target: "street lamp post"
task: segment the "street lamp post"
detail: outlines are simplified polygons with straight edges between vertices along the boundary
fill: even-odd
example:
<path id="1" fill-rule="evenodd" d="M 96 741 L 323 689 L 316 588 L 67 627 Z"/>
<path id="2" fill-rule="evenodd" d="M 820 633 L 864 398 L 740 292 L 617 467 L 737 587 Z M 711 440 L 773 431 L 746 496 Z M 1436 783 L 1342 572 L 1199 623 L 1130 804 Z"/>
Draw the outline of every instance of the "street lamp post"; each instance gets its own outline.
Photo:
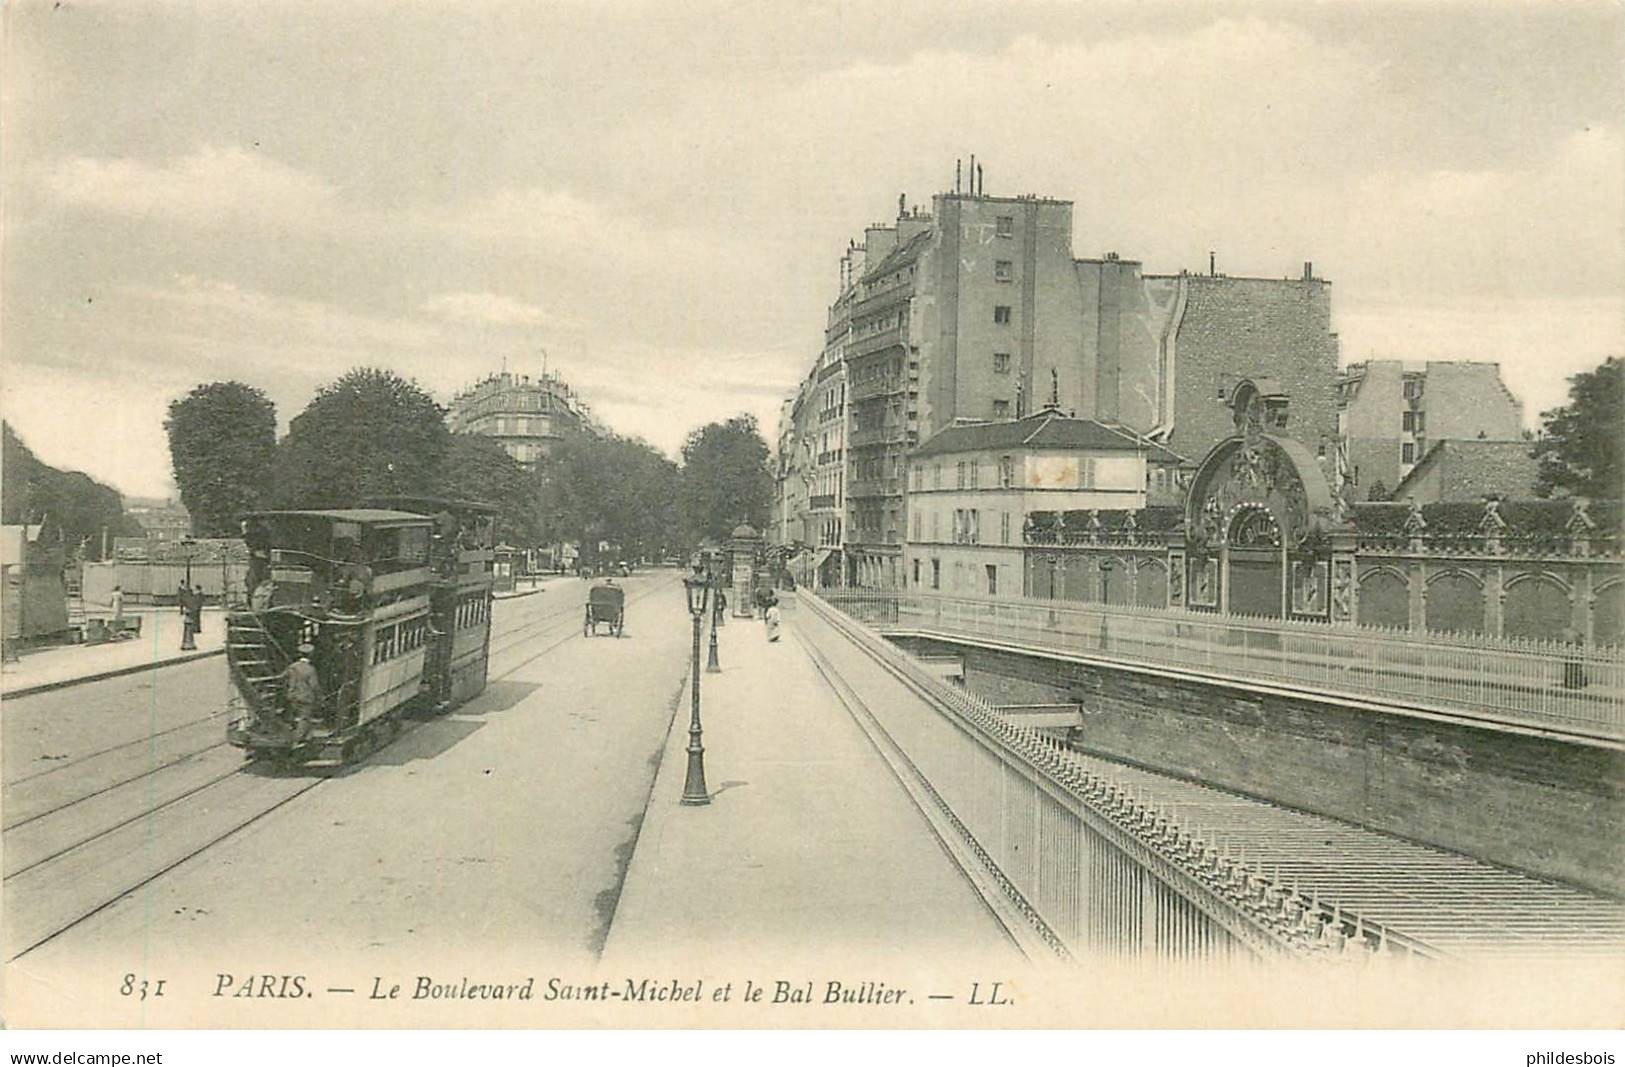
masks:
<path id="1" fill-rule="evenodd" d="M 706 610 L 710 582 L 696 570 L 696 574 L 683 579 L 692 622 L 691 687 L 691 718 L 687 751 L 687 771 L 681 804 L 691 806 L 708 805 L 710 801 L 705 779 L 700 708 L 700 669 L 699 665 L 702 623 Z"/>
<path id="2" fill-rule="evenodd" d="M 196 552 L 196 540 L 190 536 L 186 536 L 181 539 L 181 544 L 184 549 L 185 585 L 190 589 L 192 582 L 192 575 L 191 571 L 193 559 Z"/>
<path id="3" fill-rule="evenodd" d="M 720 673 L 721 669 L 719 664 L 717 627 L 719 618 L 722 613 L 722 600 L 716 576 L 714 574 L 708 579 L 713 587 L 710 634 L 708 660 L 706 669 L 707 673 Z"/>

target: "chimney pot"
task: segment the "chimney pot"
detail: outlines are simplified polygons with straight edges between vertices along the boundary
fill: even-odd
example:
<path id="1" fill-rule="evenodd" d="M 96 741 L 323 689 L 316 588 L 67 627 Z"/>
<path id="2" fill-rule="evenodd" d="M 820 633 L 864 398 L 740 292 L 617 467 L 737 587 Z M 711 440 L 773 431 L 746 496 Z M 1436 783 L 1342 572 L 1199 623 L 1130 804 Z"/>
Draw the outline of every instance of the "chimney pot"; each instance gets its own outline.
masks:
<path id="1" fill-rule="evenodd" d="M 1303 266 L 1303 280 L 1308 281 L 1313 279 L 1313 266 L 1312 261 L 1304 261 Z"/>

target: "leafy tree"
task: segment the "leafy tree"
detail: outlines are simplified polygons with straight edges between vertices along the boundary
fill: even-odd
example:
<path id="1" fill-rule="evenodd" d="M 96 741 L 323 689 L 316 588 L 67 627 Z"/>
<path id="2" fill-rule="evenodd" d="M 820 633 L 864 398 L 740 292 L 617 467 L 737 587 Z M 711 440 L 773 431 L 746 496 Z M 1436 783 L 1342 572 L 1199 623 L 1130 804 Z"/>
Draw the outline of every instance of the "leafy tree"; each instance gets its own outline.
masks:
<path id="1" fill-rule="evenodd" d="M 543 537 L 539 495 L 534 481 L 522 465 L 512 458 L 500 444 L 491 437 L 459 432 L 451 437 L 440 489 L 442 495 L 492 504 L 500 508 L 496 526 L 496 538 L 516 547 L 528 548 L 542 543 Z"/>
<path id="2" fill-rule="evenodd" d="M 610 542 L 626 557 L 657 556 L 676 541 L 675 520 L 678 467 L 644 441 L 611 435 L 601 437 L 583 434 L 563 440 L 538 466 L 535 478 L 548 542 L 573 542 L 581 545 L 590 561 L 600 540 Z"/>
<path id="3" fill-rule="evenodd" d="M 124 513 L 122 498 L 118 491 L 94 480 L 82 473 L 59 470 L 40 461 L 12 430 L 9 424 L 0 423 L 3 451 L 0 461 L 5 476 L 0 482 L 0 511 L 6 524 L 44 523 L 46 537 L 59 538 L 71 554 L 82 541 L 86 546 L 88 559 L 100 560 L 103 530 L 110 538 L 121 536 L 142 536 L 143 530 L 134 518 Z"/>
<path id="4" fill-rule="evenodd" d="M 1622 451 L 1625 447 L 1625 361 L 1611 356 L 1595 369 L 1569 377 L 1570 403 L 1542 413 L 1543 428 L 1530 454 L 1539 462 L 1535 492 L 1540 497 L 1572 495 L 1596 498 L 1620 498 L 1625 490 L 1625 471 L 1622 467 Z"/>
<path id="5" fill-rule="evenodd" d="M 689 539 L 726 539 L 740 522 L 749 522 L 759 530 L 765 525 L 773 489 L 769 448 L 760 433 L 754 416 L 743 414 L 720 423 L 712 423 L 691 432 L 683 445 L 682 512 Z"/>
<path id="6" fill-rule="evenodd" d="M 1371 483 L 1367 495 L 1367 500 L 1374 502 L 1385 502 L 1391 500 L 1391 491 L 1379 477 Z"/>
<path id="7" fill-rule="evenodd" d="M 389 371 L 359 367 L 319 390 L 305 410 L 292 420 L 289 433 L 279 446 L 273 497 L 284 507 L 350 507 L 367 496 L 395 494 L 433 494 L 443 487 L 442 476 L 452 442 L 443 411 L 421 387 Z"/>
<path id="8" fill-rule="evenodd" d="M 199 384 L 184 397 L 171 403 L 165 424 L 174 472 L 182 503 L 191 516 L 193 532 L 201 536 L 235 536 L 239 515 L 262 507 L 270 489 L 276 454 L 276 416 L 274 404 L 260 389 L 234 381 Z"/>

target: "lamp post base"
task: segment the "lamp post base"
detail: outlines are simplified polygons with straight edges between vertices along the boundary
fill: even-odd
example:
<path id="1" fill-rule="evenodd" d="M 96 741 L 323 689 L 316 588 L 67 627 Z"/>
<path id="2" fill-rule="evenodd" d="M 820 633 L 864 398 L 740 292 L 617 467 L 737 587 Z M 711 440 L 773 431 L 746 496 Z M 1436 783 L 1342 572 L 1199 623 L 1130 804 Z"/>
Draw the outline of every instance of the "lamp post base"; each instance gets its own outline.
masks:
<path id="1" fill-rule="evenodd" d="M 713 630 L 709 647 L 708 661 L 706 669 L 706 673 L 720 673 L 721 671 L 718 654 L 718 645 L 715 632 Z"/>
<path id="2" fill-rule="evenodd" d="M 687 771 L 684 790 L 680 802 L 686 806 L 699 806 L 708 805 L 711 801 L 706 784 L 703 757 L 703 749 L 692 743 L 688 750 Z"/>

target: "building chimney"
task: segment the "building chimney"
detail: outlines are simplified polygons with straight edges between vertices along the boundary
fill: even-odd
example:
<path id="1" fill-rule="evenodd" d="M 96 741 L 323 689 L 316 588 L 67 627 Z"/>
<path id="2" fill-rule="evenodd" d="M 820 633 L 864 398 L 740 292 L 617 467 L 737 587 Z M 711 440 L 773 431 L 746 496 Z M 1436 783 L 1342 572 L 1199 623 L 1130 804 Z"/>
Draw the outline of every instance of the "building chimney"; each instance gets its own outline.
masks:
<path id="1" fill-rule="evenodd" d="M 978 195 L 985 195 L 985 183 L 982 174 L 982 166 L 977 166 L 976 171 L 977 179 Z"/>
<path id="2" fill-rule="evenodd" d="M 1308 281 L 1313 280 L 1313 266 L 1312 261 L 1304 261 L 1303 266 L 1303 280 Z"/>
<path id="3" fill-rule="evenodd" d="M 975 154 L 971 154 L 968 172 L 968 176 L 970 184 L 970 193 L 973 197 L 977 195 L 976 184 L 976 179 L 977 167 Z"/>
<path id="4" fill-rule="evenodd" d="M 907 213 L 906 206 L 906 193 L 900 193 L 899 197 L 898 218 L 906 217 Z"/>
<path id="5" fill-rule="evenodd" d="M 1209 277 L 1216 276 L 1216 253 L 1210 249 L 1210 260 Z"/>
<path id="6" fill-rule="evenodd" d="M 961 192 L 961 168 L 962 160 L 956 158 L 955 185 L 955 194 Z"/>

